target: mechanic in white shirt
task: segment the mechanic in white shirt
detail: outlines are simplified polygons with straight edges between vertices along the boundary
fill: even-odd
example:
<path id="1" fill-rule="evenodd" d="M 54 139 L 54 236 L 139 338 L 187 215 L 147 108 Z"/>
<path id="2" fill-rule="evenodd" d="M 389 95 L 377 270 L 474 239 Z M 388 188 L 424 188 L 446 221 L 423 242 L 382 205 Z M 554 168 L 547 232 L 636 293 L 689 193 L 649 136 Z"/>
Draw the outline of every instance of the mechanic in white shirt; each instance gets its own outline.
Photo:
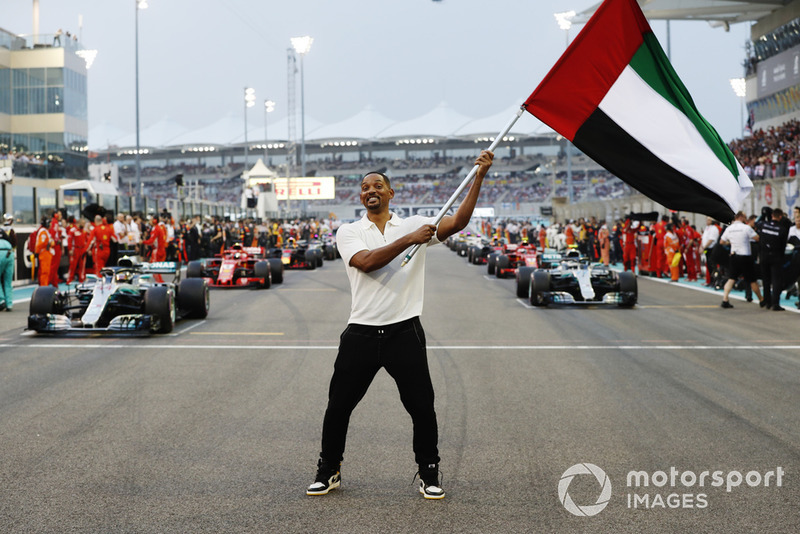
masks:
<path id="1" fill-rule="evenodd" d="M 116 219 L 113 224 L 113 227 L 117 242 L 116 248 L 118 256 L 126 254 L 129 247 L 127 226 L 125 223 L 125 214 L 121 213 L 118 213 Z"/>
<path id="2" fill-rule="evenodd" d="M 512 245 L 518 242 L 520 227 L 516 221 L 512 220 L 506 224 L 506 229 L 509 235 L 509 241 Z"/>
<path id="3" fill-rule="evenodd" d="M 754 259 L 751 253 L 751 241 L 759 241 L 759 236 L 753 228 L 746 224 L 747 216 L 741 211 L 736 214 L 734 221 L 722 234 L 719 241 L 723 244 L 730 244 L 731 250 L 728 278 L 724 286 L 724 293 L 721 308 L 733 308 L 728 299 L 730 292 L 739 276 L 744 276 L 745 282 L 750 284 L 763 308 L 763 299 L 756 278 Z"/>
<path id="4" fill-rule="evenodd" d="M 404 219 L 389 211 L 389 204 L 394 195 L 389 178 L 380 172 L 370 172 L 362 178 L 360 199 L 367 211 L 360 221 L 340 226 L 337 233 L 337 243 L 351 285 L 352 301 L 348 325 L 342 334 L 329 390 L 329 399 L 323 423 L 322 446 L 315 482 L 308 487 L 307 495 L 323 495 L 340 486 L 340 470 L 351 413 L 365 394 L 376 374 L 383 366 L 396 382 L 402 402 L 413 420 L 413 448 L 421 480 L 420 491 L 426 499 L 440 499 L 444 497 L 439 478 L 438 429 L 434 407 L 434 392 L 428 367 L 424 332 L 419 319 L 423 306 L 425 257 L 427 246 L 439 243 L 467 226 L 477 201 L 482 182 L 492 163 L 493 153 L 484 150 L 475 162 L 479 167 L 469 191 L 455 214 L 443 218 L 438 227 L 433 225 L 435 218 L 415 216 Z M 401 268 L 401 262 L 412 245 L 424 245 L 407 265 Z"/>
<path id="5" fill-rule="evenodd" d="M 800 214 L 795 216 L 794 225 L 790 229 L 788 235 L 788 240 L 791 240 L 792 236 L 800 240 Z M 797 245 L 794 246 L 797 247 Z"/>
<path id="6" fill-rule="evenodd" d="M 703 232 L 701 239 L 701 249 L 706 262 L 706 286 L 712 286 L 712 274 L 717 266 L 712 259 L 712 251 L 714 247 L 718 242 L 720 237 L 720 228 L 717 222 L 710 217 L 707 217 L 707 224 Z"/>
<path id="7" fill-rule="evenodd" d="M 127 238 L 127 242 L 130 248 L 136 249 L 140 243 L 141 239 L 141 235 L 138 223 L 134 219 L 131 215 L 127 215 L 125 221 L 126 227 L 128 231 Z"/>

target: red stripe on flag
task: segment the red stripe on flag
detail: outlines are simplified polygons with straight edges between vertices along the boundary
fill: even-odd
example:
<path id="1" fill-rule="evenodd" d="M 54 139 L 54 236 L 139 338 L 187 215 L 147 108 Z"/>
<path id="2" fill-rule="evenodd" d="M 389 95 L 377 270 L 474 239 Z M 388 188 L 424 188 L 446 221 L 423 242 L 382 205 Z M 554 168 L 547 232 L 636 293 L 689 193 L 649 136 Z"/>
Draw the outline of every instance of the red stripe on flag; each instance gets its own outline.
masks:
<path id="1" fill-rule="evenodd" d="M 525 102 L 526 110 L 572 142 L 578 129 L 594 111 L 643 42 L 643 33 L 652 31 L 636 0 L 605 0 L 551 70 Z"/>

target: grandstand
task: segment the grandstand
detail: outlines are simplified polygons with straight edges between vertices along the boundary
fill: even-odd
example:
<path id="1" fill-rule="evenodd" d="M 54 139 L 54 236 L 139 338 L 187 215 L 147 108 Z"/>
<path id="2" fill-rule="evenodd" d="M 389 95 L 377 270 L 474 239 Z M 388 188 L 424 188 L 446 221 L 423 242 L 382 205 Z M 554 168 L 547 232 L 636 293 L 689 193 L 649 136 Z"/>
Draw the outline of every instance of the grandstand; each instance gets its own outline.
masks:
<path id="1" fill-rule="evenodd" d="M 311 213 L 335 213 L 338 217 L 351 218 L 360 207 L 359 192 L 361 176 L 369 171 L 379 170 L 391 177 L 397 206 L 440 206 L 445 203 L 472 167 L 475 157 L 447 158 L 418 158 L 407 159 L 371 158 L 361 162 L 324 159 L 307 164 L 308 175 L 334 176 L 336 180 L 336 198 L 310 201 L 305 210 Z M 498 215 L 537 216 L 541 213 L 540 207 L 550 205 L 554 197 L 567 197 L 566 160 L 563 153 L 551 157 L 542 154 L 511 157 L 499 157 L 484 182 L 479 207 L 492 208 Z M 143 187 L 147 197 L 162 202 L 181 195 L 173 177 L 184 174 L 184 180 L 202 187 L 205 198 L 215 202 L 239 202 L 244 182 L 240 178 L 244 168 L 242 164 L 229 164 L 224 166 L 182 165 L 147 166 L 143 168 Z M 573 156 L 573 194 L 575 199 L 612 198 L 633 193 L 628 186 L 582 155 Z M 120 191 L 123 196 L 131 196 L 133 192 L 134 169 L 128 164 L 120 168 Z"/>

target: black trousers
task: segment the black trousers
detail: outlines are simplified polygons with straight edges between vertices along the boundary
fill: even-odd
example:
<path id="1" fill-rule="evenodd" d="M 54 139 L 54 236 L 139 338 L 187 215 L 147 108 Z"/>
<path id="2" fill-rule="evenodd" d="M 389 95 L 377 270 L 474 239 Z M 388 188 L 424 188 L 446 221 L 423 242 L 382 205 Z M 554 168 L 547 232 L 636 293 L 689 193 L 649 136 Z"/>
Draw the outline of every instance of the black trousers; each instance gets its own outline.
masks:
<path id="1" fill-rule="evenodd" d="M 768 305 L 775 307 L 780 305 L 780 295 L 782 291 L 783 283 L 783 269 L 784 259 L 765 255 L 761 257 L 761 270 L 763 285 L 763 295 Z"/>
<path id="2" fill-rule="evenodd" d="M 413 428 L 413 448 L 416 462 L 421 465 L 435 464 L 439 462 L 438 447 L 438 430 L 434 405 L 434 394 L 427 361 L 425 336 L 419 318 L 416 317 L 402 322 L 384 326 L 372 326 L 349 324 L 341 335 L 339 349 L 329 390 L 329 399 L 323 423 L 321 459 L 330 462 L 340 462 L 343 456 L 350 417 L 352 412 L 367 392 L 369 386 L 380 368 L 384 368 L 396 382 L 402 403 L 412 418 Z"/>

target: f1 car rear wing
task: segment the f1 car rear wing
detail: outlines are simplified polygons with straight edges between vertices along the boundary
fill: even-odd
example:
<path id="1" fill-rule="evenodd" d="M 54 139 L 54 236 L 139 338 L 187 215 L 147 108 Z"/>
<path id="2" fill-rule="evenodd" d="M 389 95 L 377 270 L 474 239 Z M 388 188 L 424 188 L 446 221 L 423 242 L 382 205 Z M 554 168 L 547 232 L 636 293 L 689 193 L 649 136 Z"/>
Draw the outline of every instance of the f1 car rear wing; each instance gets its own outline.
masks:
<path id="1" fill-rule="evenodd" d="M 543 253 L 542 256 L 542 261 L 547 262 L 556 262 L 560 261 L 563 257 L 563 255 L 559 253 Z"/>
<path id="2" fill-rule="evenodd" d="M 163 262 L 142 263 L 138 265 L 143 273 L 161 274 L 176 274 L 181 270 L 177 262 L 168 262 Z"/>

